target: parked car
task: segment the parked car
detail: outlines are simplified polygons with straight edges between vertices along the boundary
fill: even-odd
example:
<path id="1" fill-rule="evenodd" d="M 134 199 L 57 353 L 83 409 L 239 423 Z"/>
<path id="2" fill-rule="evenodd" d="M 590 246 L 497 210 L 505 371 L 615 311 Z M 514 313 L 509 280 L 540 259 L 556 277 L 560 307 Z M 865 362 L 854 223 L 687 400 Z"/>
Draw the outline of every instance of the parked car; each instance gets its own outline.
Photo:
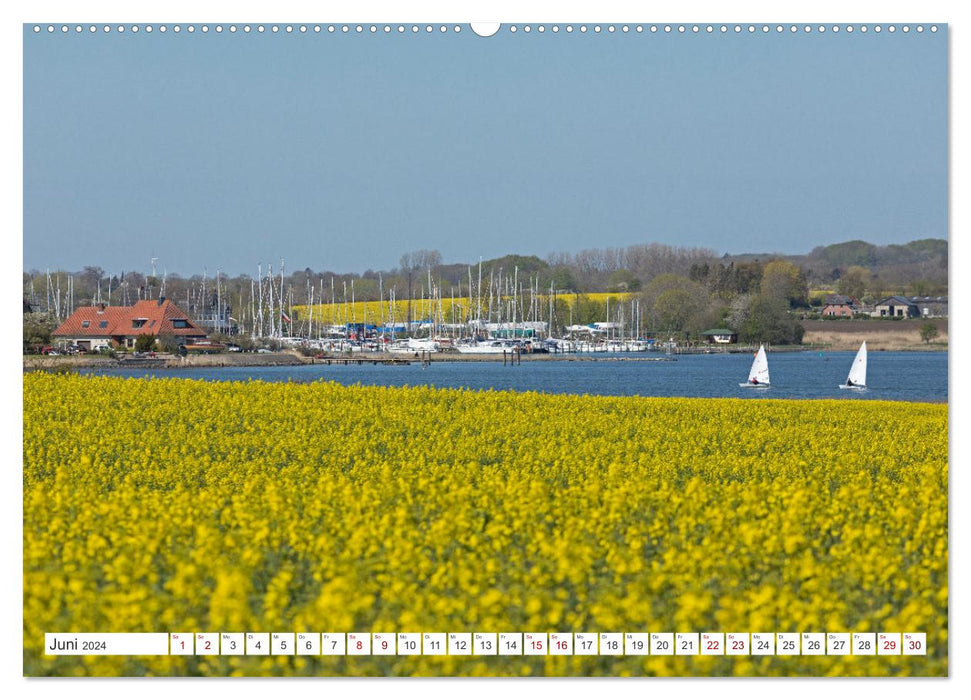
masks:
<path id="1" fill-rule="evenodd" d="M 266 348 L 260 348 L 256 350 L 257 353 L 262 354 L 270 354 L 273 352 L 272 351 Z"/>

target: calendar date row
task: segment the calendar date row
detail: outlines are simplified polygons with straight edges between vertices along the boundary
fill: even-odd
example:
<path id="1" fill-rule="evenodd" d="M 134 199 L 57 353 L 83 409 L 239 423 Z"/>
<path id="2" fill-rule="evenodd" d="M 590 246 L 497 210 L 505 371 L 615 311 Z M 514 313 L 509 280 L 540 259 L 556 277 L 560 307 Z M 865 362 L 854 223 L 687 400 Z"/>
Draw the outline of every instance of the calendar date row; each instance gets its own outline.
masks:
<path id="1" fill-rule="evenodd" d="M 927 654 L 926 633 L 900 632 L 735 632 L 607 633 L 536 632 L 368 633 L 287 632 L 209 633 L 46 634 L 45 654 L 56 655 L 315 656 L 438 656 L 576 656 L 580 655 L 619 656 L 834 656 L 923 656 Z"/>

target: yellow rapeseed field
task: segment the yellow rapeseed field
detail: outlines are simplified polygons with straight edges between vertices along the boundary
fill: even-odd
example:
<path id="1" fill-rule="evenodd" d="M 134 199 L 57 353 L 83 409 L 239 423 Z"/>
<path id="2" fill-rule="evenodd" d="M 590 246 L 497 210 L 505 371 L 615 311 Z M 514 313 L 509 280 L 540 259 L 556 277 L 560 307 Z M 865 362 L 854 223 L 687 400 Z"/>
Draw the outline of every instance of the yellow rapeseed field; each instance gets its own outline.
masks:
<path id="1" fill-rule="evenodd" d="M 452 675 L 943 675 L 947 674 L 947 405 L 854 401 L 660 399 L 281 383 L 102 378 L 30 373 L 24 376 L 23 568 L 24 668 L 28 675 Z M 669 657 L 44 657 L 43 634 L 49 632 L 391 632 L 926 631 L 927 657 Z"/>
<path id="2" fill-rule="evenodd" d="M 390 324 L 392 317 L 396 323 L 404 323 L 408 316 L 408 300 L 396 299 L 393 304 L 389 301 L 363 301 L 314 304 L 312 308 L 314 321 L 327 324 L 362 323 L 379 324 L 383 321 Z M 441 298 L 440 309 L 438 300 L 426 299 L 411 300 L 411 314 L 413 319 L 437 318 L 440 310 L 445 323 L 450 323 L 454 314 L 457 323 L 465 322 L 469 316 L 469 310 L 478 302 L 467 297 Z M 558 303 L 565 303 L 568 308 L 574 308 L 579 299 L 606 305 L 607 301 L 612 305 L 629 301 L 634 295 L 630 293 L 590 293 L 586 294 L 556 294 L 554 300 Z M 295 320 L 304 321 L 310 317 L 311 305 L 293 306 Z M 538 295 L 539 308 L 544 312 L 549 302 L 549 295 Z M 488 300 L 482 299 L 482 312 L 484 318 Z M 520 299 L 521 304 L 528 303 Z"/>

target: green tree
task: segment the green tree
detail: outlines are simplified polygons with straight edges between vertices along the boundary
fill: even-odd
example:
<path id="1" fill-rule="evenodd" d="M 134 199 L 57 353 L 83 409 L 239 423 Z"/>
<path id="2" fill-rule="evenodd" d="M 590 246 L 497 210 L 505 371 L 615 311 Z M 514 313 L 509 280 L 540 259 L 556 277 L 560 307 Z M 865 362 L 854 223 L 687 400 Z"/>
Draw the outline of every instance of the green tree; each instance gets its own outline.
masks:
<path id="1" fill-rule="evenodd" d="M 578 291 L 578 284 L 574 275 L 570 268 L 564 265 L 559 265 L 552 269 L 549 280 L 544 282 L 544 290 L 551 281 L 556 291 Z"/>
<path id="2" fill-rule="evenodd" d="M 759 295 L 740 300 L 731 319 L 731 326 L 739 331 L 739 341 L 750 343 L 763 342 L 773 344 L 800 344 L 805 330 L 789 313 L 783 301 Z"/>
<path id="3" fill-rule="evenodd" d="M 695 301 L 689 293 L 683 289 L 670 289 L 661 293 L 655 301 L 653 310 L 658 330 L 669 331 L 679 331 L 686 330 L 692 317 L 698 310 Z"/>
<path id="4" fill-rule="evenodd" d="M 641 296 L 641 307 L 646 313 L 645 321 L 650 329 L 672 331 L 692 331 L 703 330 L 698 327 L 702 322 L 701 315 L 711 306 L 711 296 L 703 285 L 686 277 L 672 274 L 662 274 L 654 278 L 645 288 Z"/>
<path id="5" fill-rule="evenodd" d="M 928 343 L 939 336 L 939 331 L 935 323 L 928 321 L 921 325 L 920 330 L 920 336 L 923 342 Z"/>
<path id="6" fill-rule="evenodd" d="M 613 292 L 633 292 L 641 289 L 641 281 L 629 269 L 621 269 L 613 272 L 610 276 L 608 282 L 608 291 Z"/>
<path id="7" fill-rule="evenodd" d="M 840 277 L 837 286 L 837 290 L 841 294 L 858 299 L 862 299 L 867 293 L 872 283 L 872 277 L 870 271 L 866 268 L 854 265 L 849 267 Z"/>
<path id="8" fill-rule="evenodd" d="M 797 266 L 790 262 L 783 260 L 773 260 L 764 266 L 760 287 L 762 295 L 767 298 L 786 302 L 786 306 L 806 306 L 808 297 L 808 285 L 804 275 Z"/>
<path id="9" fill-rule="evenodd" d="M 25 314 L 23 318 L 23 348 L 25 354 L 35 352 L 41 348 L 50 344 L 52 336 L 52 332 L 55 326 L 52 320 L 42 314 Z"/>
<path id="10" fill-rule="evenodd" d="M 708 278 L 708 285 L 715 294 L 726 300 L 730 300 L 741 295 L 747 295 L 755 292 L 760 284 L 763 272 L 763 265 L 757 259 L 756 261 L 735 263 L 731 261 L 727 266 L 720 264 L 715 268 L 711 268 Z"/>
<path id="11" fill-rule="evenodd" d="M 149 352 L 155 349 L 155 336 L 148 334 L 142 334 L 137 337 L 134 348 L 135 352 Z"/>

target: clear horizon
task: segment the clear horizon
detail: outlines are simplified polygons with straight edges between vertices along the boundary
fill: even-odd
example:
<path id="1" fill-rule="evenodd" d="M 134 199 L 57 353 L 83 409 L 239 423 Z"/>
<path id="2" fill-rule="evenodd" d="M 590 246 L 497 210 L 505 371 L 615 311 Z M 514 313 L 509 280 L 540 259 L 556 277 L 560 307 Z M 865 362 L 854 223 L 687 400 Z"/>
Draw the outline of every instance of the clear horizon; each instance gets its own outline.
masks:
<path id="1" fill-rule="evenodd" d="M 880 245 L 947 236 L 947 28 L 934 33 L 680 35 L 507 32 L 485 39 L 470 32 L 390 35 L 101 33 L 36 34 L 24 25 L 24 269 L 149 270 L 153 255 L 159 271 L 190 275 L 204 269 L 251 275 L 260 261 L 355 273 L 396 268 L 403 252 L 437 248 L 446 262 L 470 262 L 509 254 L 538 255 L 652 243 L 714 249 L 720 254 L 806 254 L 815 246 L 860 239 Z"/>

